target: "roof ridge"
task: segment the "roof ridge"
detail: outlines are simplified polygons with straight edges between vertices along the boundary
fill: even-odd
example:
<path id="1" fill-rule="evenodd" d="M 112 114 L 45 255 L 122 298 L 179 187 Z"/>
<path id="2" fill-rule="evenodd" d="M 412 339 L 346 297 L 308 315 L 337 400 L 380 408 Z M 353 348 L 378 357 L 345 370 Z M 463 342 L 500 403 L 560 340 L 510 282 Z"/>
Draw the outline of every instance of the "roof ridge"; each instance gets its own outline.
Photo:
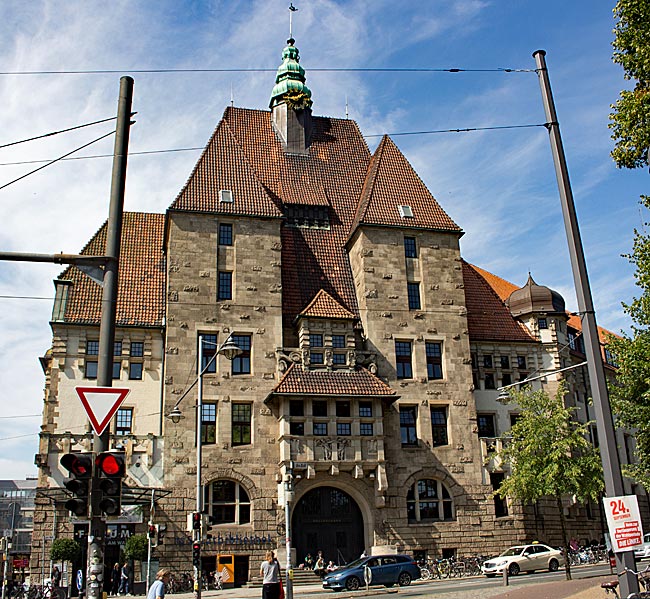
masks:
<path id="1" fill-rule="evenodd" d="M 338 308 L 345 313 L 347 318 L 353 319 L 357 318 L 354 314 L 344 306 L 328 292 L 322 288 L 314 295 L 314 296 L 307 306 L 299 313 L 299 316 L 309 316 L 309 311 L 320 301 L 331 302 L 334 304 L 334 308 Z M 332 318 L 340 318 L 340 316 L 333 315 Z M 311 316 L 321 316 L 315 314 Z"/>

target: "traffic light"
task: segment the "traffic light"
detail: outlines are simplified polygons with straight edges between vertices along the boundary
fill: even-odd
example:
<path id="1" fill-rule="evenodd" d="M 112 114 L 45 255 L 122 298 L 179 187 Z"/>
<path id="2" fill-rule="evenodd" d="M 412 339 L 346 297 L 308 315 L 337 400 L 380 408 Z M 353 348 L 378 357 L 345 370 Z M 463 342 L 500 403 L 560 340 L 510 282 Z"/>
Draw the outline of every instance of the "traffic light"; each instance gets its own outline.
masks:
<path id="1" fill-rule="evenodd" d="M 202 518 L 202 514 L 199 512 L 193 512 L 192 515 L 192 530 L 201 530 Z"/>
<path id="2" fill-rule="evenodd" d="M 99 478 L 98 486 L 102 496 L 97 504 L 101 512 L 109 516 L 118 516 L 121 512 L 121 502 L 122 480 L 126 474 L 125 459 L 124 453 L 110 452 L 99 453 L 96 459 L 95 464 Z"/>
<path id="3" fill-rule="evenodd" d="M 75 496 L 65 502 L 65 507 L 74 514 L 78 516 L 88 516 L 88 505 L 90 486 L 93 469 L 93 454 L 89 453 L 67 453 L 62 456 L 60 460 L 60 465 L 70 473 L 70 478 L 64 479 L 64 486 Z"/>
<path id="4" fill-rule="evenodd" d="M 148 529 L 148 535 L 150 542 L 151 547 L 155 547 L 158 545 L 159 533 L 159 529 L 158 525 L 149 524 Z"/>
<path id="5" fill-rule="evenodd" d="M 200 572 L 201 564 L 201 547 L 199 542 L 194 542 L 192 546 L 192 560 L 193 566 L 198 567 Z"/>

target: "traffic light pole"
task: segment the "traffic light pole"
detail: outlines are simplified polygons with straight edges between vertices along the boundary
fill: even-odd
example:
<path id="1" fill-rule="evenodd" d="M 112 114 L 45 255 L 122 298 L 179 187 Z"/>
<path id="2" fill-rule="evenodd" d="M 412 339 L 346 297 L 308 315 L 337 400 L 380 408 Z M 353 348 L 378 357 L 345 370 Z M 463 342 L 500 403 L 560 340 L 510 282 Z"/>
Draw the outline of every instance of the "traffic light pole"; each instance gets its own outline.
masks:
<path id="1" fill-rule="evenodd" d="M 118 288 L 118 267 L 121 238 L 124 197 L 133 88 L 133 79 L 129 77 L 121 77 L 120 82 L 110 201 L 105 253 L 106 263 L 103 280 L 97 382 L 98 387 L 112 387 L 116 312 Z M 104 556 L 106 525 L 99 504 L 102 498 L 100 487 L 99 472 L 95 471 L 92 478 L 89 503 L 91 514 L 88 541 L 86 595 L 87 599 L 101 599 L 104 581 Z M 99 454 L 110 449 L 110 432 L 107 428 L 101 435 L 94 435 L 93 453 Z"/>

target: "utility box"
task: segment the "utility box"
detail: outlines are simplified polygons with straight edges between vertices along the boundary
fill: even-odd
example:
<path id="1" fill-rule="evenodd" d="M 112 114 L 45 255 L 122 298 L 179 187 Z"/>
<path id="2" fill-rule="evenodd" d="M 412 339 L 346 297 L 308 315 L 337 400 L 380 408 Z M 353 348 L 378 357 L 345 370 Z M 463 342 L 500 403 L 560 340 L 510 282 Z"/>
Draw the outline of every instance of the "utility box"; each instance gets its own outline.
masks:
<path id="1" fill-rule="evenodd" d="M 234 560 L 234 554 L 218 554 L 217 557 L 216 568 L 217 572 L 221 577 L 222 583 L 224 588 L 233 588 L 235 583 Z"/>

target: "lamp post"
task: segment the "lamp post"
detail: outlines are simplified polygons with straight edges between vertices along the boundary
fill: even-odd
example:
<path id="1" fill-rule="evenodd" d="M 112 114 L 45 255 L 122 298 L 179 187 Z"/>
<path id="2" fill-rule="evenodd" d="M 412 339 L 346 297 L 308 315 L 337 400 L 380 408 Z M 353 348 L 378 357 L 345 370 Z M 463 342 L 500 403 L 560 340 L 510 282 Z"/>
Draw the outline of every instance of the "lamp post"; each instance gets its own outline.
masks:
<path id="1" fill-rule="evenodd" d="M 198 361 L 199 367 L 199 374 L 197 378 L 176 403 L 171 412 L 166 416 L 176 424 L 184 417 L 178 406 L 197 383 L 196 426 L 196 513 L 201 524 L 197 527 L 193 526 L 194 591 L 196 599 L 201 599 L 202 574 L 200 560 L 200 548 L 203 518 L 203 491 L 201 482 L 202 466 L 202 440 L 201 436 L 202 428 L 203 384 L 203 376 L 208 370 L 218 355 L 224 355 L 229 361 L 241 354 L 242 350 L 235 344 L 230 335 L 222 345 L 218 346 L 204 339 L 204 335 L 199 335 Z M 217 348 L 209 361 L 203 367 L 203 352 L 204 344 L 215 345 Z M 199 549 L 194 557 L 194 549 L 197 545 Z"/>
<path id="2" fill-rule="evenodd" d="M 291 504 L 293 501 L 294 490 L 293 469 L 293 462 L 289 460 L 289 465 L 285 467 L 284 486 L 285 529 L 286 562 L 285 575 L 285 595 L 286 599 L 293 599 L 293 581 L 291 557 L 291 549 L 292 545 L 291 536 Z"/>
<path id="3" fill-rule="evenodd" d="M 546 51 L 538 50 L 532 54 L 536 61 L 537 69 L 555 168 L 575 285 L 579 312 L 584 318 L 583 331 L 589 378 L 591 386 L 607 496 L 611 497 L 624 495 L 624 488 L 616 442 L 614 425 L 609 400 L 594 309 L 572 191 L 545 59 Z M 627 571 L 621 578 L 622 597 L 632 592 L 638 592 L 639 588 L 636 576 Z M 633 570 L 635 566 L 634 554 L 631 550 L 617 554 L 618 571 L 627 568 Z"/>

